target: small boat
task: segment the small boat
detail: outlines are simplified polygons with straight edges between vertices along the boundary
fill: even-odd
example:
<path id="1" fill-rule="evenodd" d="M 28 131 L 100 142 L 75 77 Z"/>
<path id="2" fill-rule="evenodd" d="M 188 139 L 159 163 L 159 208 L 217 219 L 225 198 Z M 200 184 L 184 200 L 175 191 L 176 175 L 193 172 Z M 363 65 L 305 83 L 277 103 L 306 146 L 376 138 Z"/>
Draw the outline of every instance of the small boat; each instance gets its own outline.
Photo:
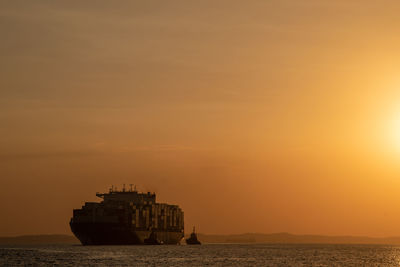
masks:
<path id="1" fill-rule="evenodd" d="M 147 239 L 144 239 L 144 244 L 147 245 L 160 245 L 163 243 L 161 242 L 157 239 L 157 236 L 155 232 L 153 230 L 150 235 Z"/>
<path id="2" fill-rule="evenodd" d="M 197 238 L 197 234 L 195 232 L 195 227 L 193 227 L 193 231 L 190 236 L 190 238 L 186 239 L 186 243 L 189 245 L 200 245 L 201 243 Z"/>

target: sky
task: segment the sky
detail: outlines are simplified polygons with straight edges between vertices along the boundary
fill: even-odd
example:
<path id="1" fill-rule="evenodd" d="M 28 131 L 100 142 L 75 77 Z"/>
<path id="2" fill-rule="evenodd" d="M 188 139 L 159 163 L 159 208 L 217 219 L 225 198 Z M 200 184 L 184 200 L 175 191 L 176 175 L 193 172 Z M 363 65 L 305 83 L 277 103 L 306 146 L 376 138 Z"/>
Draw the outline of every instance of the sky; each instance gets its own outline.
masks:
<path id="1" fill-rule="evenodd" d="M 38 1 L 0 0 L 0 212 L 0 236 L 31 234 L 71 234 L 68 224 L 74 208 L 80 208 L 87 201 L 96 201 L 95 192 L 108 191 L 111 185 L 136 184 L 139 190 L 156 192 L 158 201 L 179 205 L 185 212 L 186 233 L 194 224 L 200 233 L 221 234 L 290 232 L 296 234 L 400 236 L 400 76 L 400 3 L 396 0 L 344 0 L 332 1 L 310 0 L 238 0 L 166 1 L 158 0 Z"/>

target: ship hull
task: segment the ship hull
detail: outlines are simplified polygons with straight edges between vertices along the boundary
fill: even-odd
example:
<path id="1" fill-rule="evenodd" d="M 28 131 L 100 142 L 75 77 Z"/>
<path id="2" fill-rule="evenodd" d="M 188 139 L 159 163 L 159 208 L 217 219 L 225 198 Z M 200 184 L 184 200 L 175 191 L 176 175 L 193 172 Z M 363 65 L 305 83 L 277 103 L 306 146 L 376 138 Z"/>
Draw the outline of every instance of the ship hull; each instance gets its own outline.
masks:
<path id="1" fill-rule="evenodd" d="M 186 242 L 188 245 L 201 245 L 201 241 L 200 243 L 197 239 L 195 240 L 187 239 Z"/>
<path id="2" fill-rule="evenodd" d="M 70 225 L 71 229 L 74 234 L 80 241 L 84 245 L 144 245 L 151 235 L 152 231 L 140 230 L 135 230 L 129 227 L 115 223 L 76 223 L 71 220 Z M 158 243 L 165 244 L 178 244 L 183 237 L 183 232 L 167 231 L 154 231 Z"/>

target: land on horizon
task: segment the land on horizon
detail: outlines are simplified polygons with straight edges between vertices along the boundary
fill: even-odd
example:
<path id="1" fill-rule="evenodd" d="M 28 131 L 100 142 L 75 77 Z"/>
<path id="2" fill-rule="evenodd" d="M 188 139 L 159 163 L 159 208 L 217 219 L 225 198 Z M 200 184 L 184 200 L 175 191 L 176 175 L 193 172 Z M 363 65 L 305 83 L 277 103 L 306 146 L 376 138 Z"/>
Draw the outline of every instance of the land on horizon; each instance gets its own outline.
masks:
<path id="1" fill-rule="evenodd" d="M 287 233 L 274 233 L 270 234 L 254 233 L 235 234 L 229 235 L 205 234 L 198 233 L 199 240 L 204 243 L 239 243 L 244 244 L 255 243 L 278 244 L 371 244 L 394 245 L 400 245 L 400 237 L 378 237 L 356 236 L 337 236 L 315 235 L 299 235 Z M 25 235 L 10 237 L 0 237 L 0 245 L 34 245 L 57 244 L 80 244 L 78 240 L 73 235 L 53 234 L 46 234 L 44 235 Z"/>

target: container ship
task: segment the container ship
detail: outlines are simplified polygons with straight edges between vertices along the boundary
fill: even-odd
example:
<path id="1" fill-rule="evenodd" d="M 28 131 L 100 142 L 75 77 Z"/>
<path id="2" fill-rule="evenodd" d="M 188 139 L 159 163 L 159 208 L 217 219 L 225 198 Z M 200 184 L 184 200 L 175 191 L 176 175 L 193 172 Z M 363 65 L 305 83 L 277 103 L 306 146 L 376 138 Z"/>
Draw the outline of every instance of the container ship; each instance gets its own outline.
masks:
<path id="1" fill-rule="evenodd" d="M 112 187 L 108 193 L 96 193 L 96 196 L 103 199 L 101 202 L 86 202 L 82 209 L 73 209 L 73 216 L 70 221 L 71 230 L 83 245 L 115 245 L 178 244 L 184 236 L 184 212 L 176 205 L 171 205 L 163 203 L 156 203 L 156 197 L 155 193 L 143 193 L 139 192 L 131 185 L 129 190 L 125 190 L 125 186 L 120 192 Z"/>

